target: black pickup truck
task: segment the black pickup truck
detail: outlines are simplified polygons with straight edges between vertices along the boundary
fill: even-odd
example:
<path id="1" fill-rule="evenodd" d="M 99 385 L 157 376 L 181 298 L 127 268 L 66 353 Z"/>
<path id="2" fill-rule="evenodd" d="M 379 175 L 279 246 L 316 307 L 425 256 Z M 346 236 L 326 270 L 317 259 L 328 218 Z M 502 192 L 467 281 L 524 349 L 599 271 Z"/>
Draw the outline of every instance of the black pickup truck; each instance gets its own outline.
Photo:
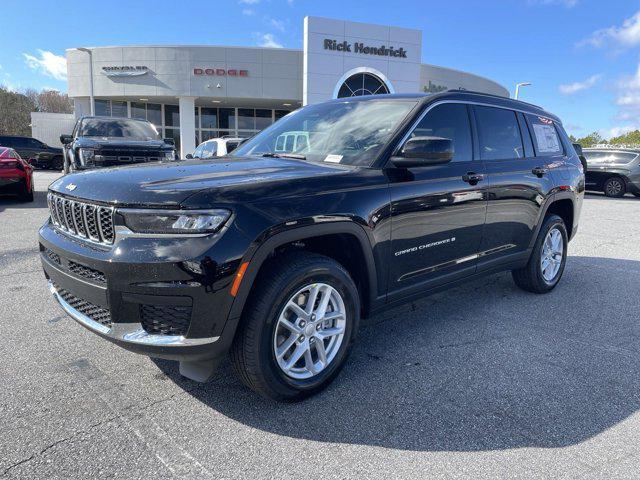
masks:
<path id="1" fill-rule="evenodd" d="M 60 140 L 63 145 L 64 155 L 64 173 L 80 170 L 171 160 L 175 160 L 175 147 L 172 139 L 162 140 L 154 126 L 146 120 L 112 117 L 90 117 L 86 116 L 78 119 L 71 135 L 61 135 Z"/>
<path id="2" fill-rule="evenodd" d="M 134 352 L 179 361 L 181 374 L 201 382 L 210 378 L 219 359 L 229 351 L 236 371 L 247 385 L 264 396 L 283 401 L 296 401 L 321 390 L 335 377 L 344 364 L 357 331 L 360 318 L 463 281 L 510 269 L 517 285 L 530 292 L 545 293 L 556 287 L 564 271 L 568 242 L 577 232 L 585 184 L 579 159 L 558 118 L 535 105 L 484 94 L 454 91 L 431 95 L 382 95 L 342 99 L 305 107 L 273 124 L 226 157 L 111 169 L 66 176 L 51 185 L 48 196 L 50 216 L 39 232 L 41 258 L 51 294 L 71 317 L 96 334 Z M 289 150 L 275 148 L 291 131 L 308 139 Z"/>

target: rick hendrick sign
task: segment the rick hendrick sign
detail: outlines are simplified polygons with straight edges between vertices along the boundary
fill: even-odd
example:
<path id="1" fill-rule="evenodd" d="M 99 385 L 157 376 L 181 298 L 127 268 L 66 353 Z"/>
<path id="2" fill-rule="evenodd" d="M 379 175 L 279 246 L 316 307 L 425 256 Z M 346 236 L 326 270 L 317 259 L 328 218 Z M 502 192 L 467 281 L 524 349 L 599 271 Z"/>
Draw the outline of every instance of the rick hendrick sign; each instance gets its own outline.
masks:
<path id="1" fill-rule="evenodd" d="M 324 49 L 333 51 L 352 52 L 362 54 L 407 58 L 407 51 L 403 48 L 399 48 L 397 49 L 392 46 L 388 47 L 384 45 L 378 46 L 368 46 L 360 42 L 354 42 L 352 50 L 352 44 L 345 41 L 339 42 L 334 39 L 324 39 Z"/>

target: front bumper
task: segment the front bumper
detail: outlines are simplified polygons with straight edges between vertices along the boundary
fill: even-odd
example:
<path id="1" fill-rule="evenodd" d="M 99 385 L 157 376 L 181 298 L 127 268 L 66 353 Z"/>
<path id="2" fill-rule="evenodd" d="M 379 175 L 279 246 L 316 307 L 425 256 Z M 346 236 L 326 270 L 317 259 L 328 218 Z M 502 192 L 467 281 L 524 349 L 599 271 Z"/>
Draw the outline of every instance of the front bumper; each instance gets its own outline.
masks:
<path id="1" fill-rule="evenodd" d="M 234 230 L 202 238 L 183 239 L 143 237 L 118 237 L 112 246 L 104 247 L 74 238 L 60 231 L 48 221 L 39 231 L 41 261 L 50 292 L 63 310 L 77 322 L 94 333 L 128 350 L 153 357 L 186 362 L 199 362 L 219 358 L 228 350 L 234 331 L 224 331 L 233 298 L 229 294 L 229 287 L 237 267 L 231 246 L 240 244 Z"/>

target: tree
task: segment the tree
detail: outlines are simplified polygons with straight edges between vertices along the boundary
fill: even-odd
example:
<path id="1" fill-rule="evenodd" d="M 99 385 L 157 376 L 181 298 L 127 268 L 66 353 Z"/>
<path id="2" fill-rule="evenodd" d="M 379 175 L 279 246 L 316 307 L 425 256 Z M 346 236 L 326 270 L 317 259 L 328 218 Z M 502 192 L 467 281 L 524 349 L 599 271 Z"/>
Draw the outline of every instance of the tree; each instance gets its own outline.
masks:
<path id="1" fill-rule="evenodd" d="M 622 144 L 629 145 L 640 145 L 640 130 L 635 130 L 611 139 L 610 142 L 611 144 L 622 145 Z"/>
<path id="2" fill-rule="evenodd" d="M 582 138 L 578 138 L 574 143 L 578 143 L 584 148 L 590 147 L 596 145 L 596 144 L 607 143 L 607 142 L 598 132 L 594 132 Z"/>
<path id="3" fill-rule="evenodd" d="M 9 135 L 18 135 L 31 136 L 31 129 L 30 125 L 31 121 L 30 113 L 36 109 L 35 103 L 27 96 L 18 92 L 14 92 L 0 85 L 0 134 Z"/>
<path id="4" fill-rule="evenodd" d="M 40 92 L 33 89 L 28 89 L 23 93 L 31 99 L 36 106 L 37 111 L 41 112 L 58 113 L 73 113 L 73 105 L 68 96 L 68 95 L 55 90 L 44 90 Z"/>

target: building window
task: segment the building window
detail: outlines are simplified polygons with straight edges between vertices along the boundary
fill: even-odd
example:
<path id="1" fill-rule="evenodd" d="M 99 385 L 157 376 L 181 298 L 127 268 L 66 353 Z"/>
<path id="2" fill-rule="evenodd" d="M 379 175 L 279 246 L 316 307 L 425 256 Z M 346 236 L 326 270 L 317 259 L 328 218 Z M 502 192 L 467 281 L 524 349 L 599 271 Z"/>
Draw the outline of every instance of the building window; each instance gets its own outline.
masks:
<path id="1" fill-rule="evenodd" d="M 389 91 L 385 83 L 379 78 L 377 76 L 370 73 L 358 73 L 347 78 L 340 88 L 337 97 L 340 98 L 356 96 L 382 94 L 388 94 Z"/>
<path id="2" fill-rule="evenodd" d="M 206 129 L 214 129 L 218 127 L 217 121 L 218 117 L 218 113 L 216 108 L 211 108 L 201 107 L 201 128 Z"/>
<path id="3" fill-rule="evenodd" d="M 165 105 L 165 127 L 180 127 L 179 107 L 176 105 Z"/>
<path id="4" fill-rule="evenodd" d="M 94 100 L 94 111 L 96 116 L 111 116 L 111 104 L 110 100 Z"/>

